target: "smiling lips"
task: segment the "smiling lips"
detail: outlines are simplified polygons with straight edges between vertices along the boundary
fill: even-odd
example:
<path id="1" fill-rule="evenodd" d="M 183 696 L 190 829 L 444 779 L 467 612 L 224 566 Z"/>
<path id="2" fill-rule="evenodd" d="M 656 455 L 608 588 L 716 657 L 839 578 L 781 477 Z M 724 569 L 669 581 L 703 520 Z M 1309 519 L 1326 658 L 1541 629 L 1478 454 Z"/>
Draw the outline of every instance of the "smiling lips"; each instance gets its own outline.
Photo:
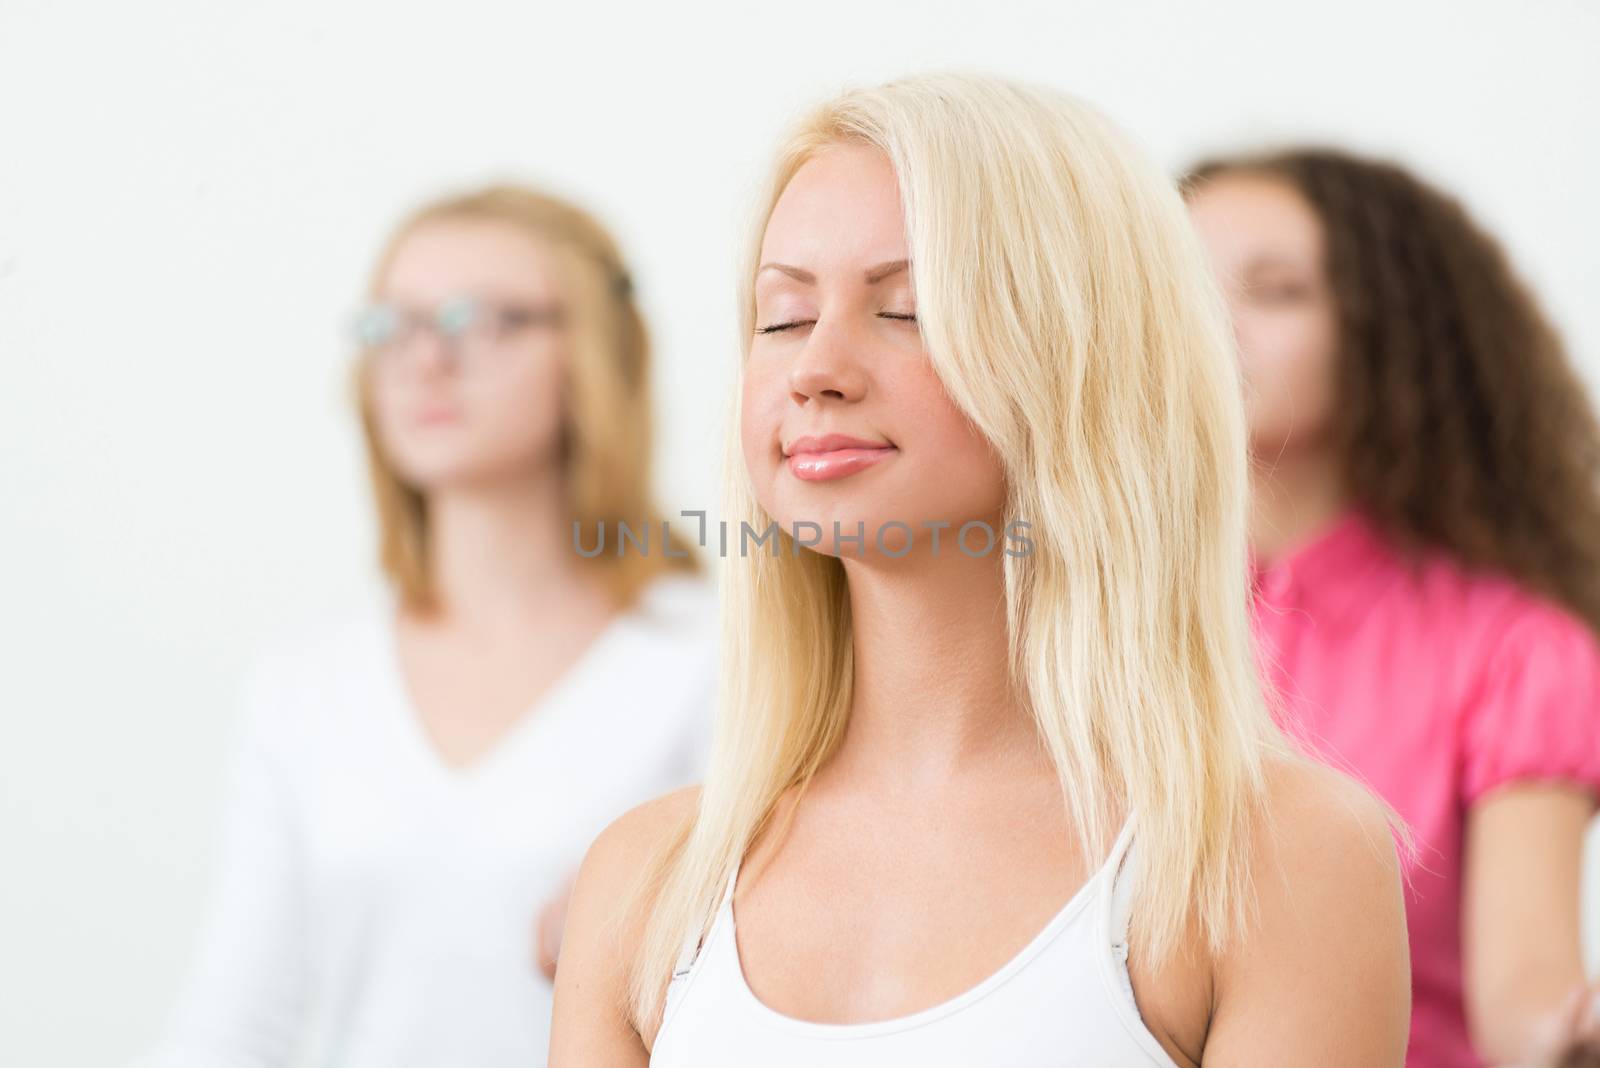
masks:
<path id="1" fill-rule="evenodd" d="M 791 473 L 797 478 L 808 481 L 825 481 L 847 477 L 867 468 L 897 451 L 895 446 L 886 442 L 871 441 L 838 434 L 827 434 L 819 436 L 803 436 L 792 441 L 784 450 Z"/>

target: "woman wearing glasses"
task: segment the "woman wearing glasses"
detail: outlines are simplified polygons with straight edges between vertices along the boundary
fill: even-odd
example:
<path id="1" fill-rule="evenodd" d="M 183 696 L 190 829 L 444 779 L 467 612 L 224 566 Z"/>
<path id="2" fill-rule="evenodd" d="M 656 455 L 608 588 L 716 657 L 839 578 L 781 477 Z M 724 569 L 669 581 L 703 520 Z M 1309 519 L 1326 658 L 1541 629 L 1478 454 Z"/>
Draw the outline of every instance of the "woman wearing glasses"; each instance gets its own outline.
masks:
<path id="1" fill-rule="evenodd" d="M 744 355 L 723 515 L 788 538 L 775 554 L 728 555 L 723 572 L 726 678 L 706 784 L 639 807 L 599 836 L 578 877 L 557 986 L 553 1067 L 763 1068 L 917 1066 L 1399 1066 L 1404 1049 L 1408 979 L 1398 859 L 1381 804 L 1355 784 L 1294 754 L 1268 717 L 1252 659 L 1246 581 L 1247 452 L 1236 370 L 1221 305 L 1173 184 L 1090 108 L 1048 90 L 977 76 L 935 75 L 850 92 L 809 114 L 780 149 L 741 272 Z M 981 528 L 1024 534 L 993 543 Z"/>
<path id="2" fill-rule="evenodd" d="M 698 778 L 714 687 L 713 598 L 676 531 L 668 539 L 649 492 L 650 414 L 647 337 L 617 246 L 591 218 L 569 204 L 529 190 L 500 186 L 429 205 L 401 224 L 378 262 L 358 331 L 363 351 L 355 374 L 389 592 L 380 605 L 265 657 L 248 684 L 242 736 L 234 759 L 219 882 L 193 974 L 156 1064 L 288 1066 L 298 1051 L 342 1068 L 534 1066 L 545 1061 L 553 958 L 568 881 L 589 841 L 611 818 L 643 798 Z M 651 538 L 614 552 L 620 523 Z"/>

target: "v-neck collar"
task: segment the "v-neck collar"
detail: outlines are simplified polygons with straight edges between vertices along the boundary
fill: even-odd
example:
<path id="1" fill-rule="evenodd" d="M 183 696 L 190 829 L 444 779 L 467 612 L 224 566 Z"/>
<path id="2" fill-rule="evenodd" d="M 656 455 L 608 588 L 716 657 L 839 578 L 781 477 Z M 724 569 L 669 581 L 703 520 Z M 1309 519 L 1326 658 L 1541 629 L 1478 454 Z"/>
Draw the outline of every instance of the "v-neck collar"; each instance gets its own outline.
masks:
<path id="1" fill-rule="evenodd" d="M 573 705 L 572 696 L 608 657 L 608 650 L 634 628 L 637 620 L 638 604 L 616 613 L 575 658 L 524 711 L 505 727 L 492 744 L 468 763 L 458 765 L 446 760 L 426 729 L 406 681 L 398 643 L 398 598 L 389 592 L 375 611 L 374 632 L 379 670 L 390 698 L 388 702 L 407 747 L 413 750 L 434 777 L 456 786 L 466 786 L 484 779 L 515 750 L 528 743 L 531 737 L 548 731 L 563 710 Z"/>

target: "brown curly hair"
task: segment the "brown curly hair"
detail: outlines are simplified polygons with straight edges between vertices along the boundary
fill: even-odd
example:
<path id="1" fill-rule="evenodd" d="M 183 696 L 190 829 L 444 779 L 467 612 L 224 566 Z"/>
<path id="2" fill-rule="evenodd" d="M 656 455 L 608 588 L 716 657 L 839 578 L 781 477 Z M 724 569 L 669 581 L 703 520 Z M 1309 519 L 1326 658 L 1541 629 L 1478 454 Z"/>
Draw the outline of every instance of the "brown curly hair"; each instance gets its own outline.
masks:
<path id="1" fill-rule="evenodd" d="M 1299 148 L 1267 154 L 1209 159 L 1195 166 L 1180 182 L 1187 197 L 1221 176 L 1241 174 L 1281 180 L 1302 195 L 1322 222 L 1326 240 L 1326 270 L 1338 307 L 1336 439 L 1343 454 L 1346 490 L 1393 542 L 1406 551 L 1444 548 L 1466 566 L 1499 572 L 1568 607 L 1600 632 L 1600 433 L 1584 386 L 1569 363 L 1562 341 L 1496 240 L 1474 222 L 1457 200 L 1396 165 L 1326 148 Z"/>

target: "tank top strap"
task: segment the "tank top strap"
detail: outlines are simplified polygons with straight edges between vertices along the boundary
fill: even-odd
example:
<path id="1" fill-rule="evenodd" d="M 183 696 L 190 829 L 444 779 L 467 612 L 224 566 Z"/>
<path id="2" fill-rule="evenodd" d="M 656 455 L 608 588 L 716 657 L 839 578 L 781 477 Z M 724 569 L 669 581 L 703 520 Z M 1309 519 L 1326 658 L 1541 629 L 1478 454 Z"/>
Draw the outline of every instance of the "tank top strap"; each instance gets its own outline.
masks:
<path id="1" fill-rule="evenodd" d="M 1134 832 L 1136 813 L 1131 812 L 1108 858 L 1110 907 L 1110 931 L 1114 944 L 1125 952 L 1136 884 L 1138 860 Z"/>
<path id="2" fill-rule="evenodd" d="M 665 991 L 662 1023 L 658 1033 L 665 1030 L 667 1023 L 675 1013 L 693 979 L 696 966 L 700 961 L 705 945 L 712 937 L 718 926 L 727 921 L 738 873 L 738 865 L 736 865 L 717 911 L 713 916 L 705 934 L 692 930 L 686 933 Z"/>
<path id="3" fill-rule="evenodd" d="M 1139 877 L 1140 860 L 1133 832 L 1135 817 L 1131 814 L 1108 861 L 1108 885 L 1105 889 L 1105 900 L 1102 906 L 1101 953 L 1107 952 L 1121 1009 L 1134 1020 L 1141 1020 L 1128 963 L 1130 951 L 1130 920 Z"/>
<path id="4" fill-rule="evenodd" d="M 675 963 L 671 976 L 672 980 L 677 980 L 687 975 L 691 969 L 696 958 L 701 944 L 701 938 L 695 933 L 691 933 L 685 939 Z"/>
<path id="5" fill-rule="evenodd" d="M 673 969 L 672 980 L 677 980 L 686 976 L 693 967 L 707 936 L 703 936 L 698 932 L 692 930 L 686 934 Z M 718 909 L 712 920 L 712 927 L 721 921 L 723 912 L 729 909 L 740 866 L 736 864 L 733 873 L 728 880 Z"/>

